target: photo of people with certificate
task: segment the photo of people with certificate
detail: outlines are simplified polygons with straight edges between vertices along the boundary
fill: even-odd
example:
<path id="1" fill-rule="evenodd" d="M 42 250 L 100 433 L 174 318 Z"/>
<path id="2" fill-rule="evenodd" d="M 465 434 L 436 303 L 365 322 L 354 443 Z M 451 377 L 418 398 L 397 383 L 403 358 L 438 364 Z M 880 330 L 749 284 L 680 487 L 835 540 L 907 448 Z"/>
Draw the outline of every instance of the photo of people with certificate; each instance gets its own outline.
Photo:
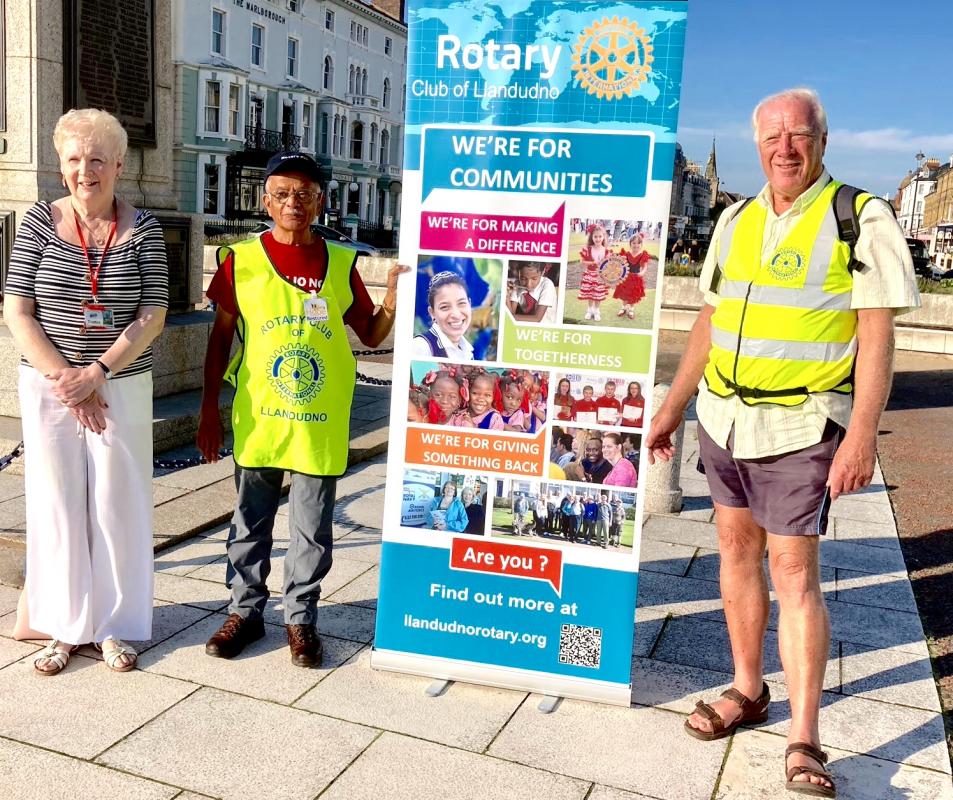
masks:
<path id="1" fill-rule="evenodd" d="M 645 398 L 641 390 L 646 379 L 633 379 L 618 375 L 601 376 L 555 373 L 553 377 L 555 389 L 553 399 L 553 420 L 581 426 L 599 426 L 643 429 L 645 412 Z"/>

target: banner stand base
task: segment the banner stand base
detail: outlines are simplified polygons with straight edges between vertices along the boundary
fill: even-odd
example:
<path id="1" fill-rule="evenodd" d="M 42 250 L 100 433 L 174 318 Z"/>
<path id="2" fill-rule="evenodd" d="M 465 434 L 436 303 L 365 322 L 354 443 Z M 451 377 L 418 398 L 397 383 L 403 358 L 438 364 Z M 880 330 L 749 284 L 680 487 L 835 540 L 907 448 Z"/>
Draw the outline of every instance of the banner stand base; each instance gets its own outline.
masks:
<path id="1" fill-rule="evenodd" d="M 429 685 L 425 691 L 425 694 L 429 697 L 435 698 L 443 695 L 455 681 L 450 680 L 438 680 Z"/>
<path id="2" fill-rule="evenodd" d="M 562 698 L 558 696 L 544 696 L 541 700 L 537 707 L 539 712 L 543 714 L 550 714 L 556 711 L 561 702 Z"/>

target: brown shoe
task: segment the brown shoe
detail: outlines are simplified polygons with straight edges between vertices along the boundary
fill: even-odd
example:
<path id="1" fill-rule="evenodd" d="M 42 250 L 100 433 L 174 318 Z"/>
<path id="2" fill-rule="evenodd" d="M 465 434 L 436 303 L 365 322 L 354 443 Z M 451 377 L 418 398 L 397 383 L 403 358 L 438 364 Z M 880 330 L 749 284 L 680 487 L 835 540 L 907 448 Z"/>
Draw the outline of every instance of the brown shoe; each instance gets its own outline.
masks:
<path id="1" fill-rule="evenodd" d="M 323 657 L 323 645 L 313 625 L 302 624 L 298 625 L 286 625 L 288 641 L 291 651 L 292 663 L 297 666 L 309 668 L 321 666 Z"/>
<path id="2" fill-rule="evenodd" d="M 206 654 L 212 657 L 230 659 L 240 654 L 247 645 L 264 637 L 265 633 L 264 624 L 261 618 L 252 618 L 246 619 L 237 614 L 232 613 L 218 631 L 208 640 L 205 650 Z"/>

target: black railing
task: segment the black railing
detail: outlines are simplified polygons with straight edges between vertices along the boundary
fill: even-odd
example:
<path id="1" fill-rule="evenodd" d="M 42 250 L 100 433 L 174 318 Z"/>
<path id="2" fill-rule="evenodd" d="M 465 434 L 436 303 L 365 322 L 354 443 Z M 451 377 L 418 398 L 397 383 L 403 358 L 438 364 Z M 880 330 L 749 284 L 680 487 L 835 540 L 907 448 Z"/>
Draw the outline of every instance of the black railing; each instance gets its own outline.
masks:
<path id="1" fill-rule="evenodd" d="M 248 124 L 245 128 L 245 149 L 270 152 L 287 151 L 299 151 L 302 137 L 284 131 L 272 130 Z"/>
<path id="2" fill-rule="evenodd" d="M 358 222 L 357 237 L 358 241 L 365 243 L 379 249 L 392 249 L 396 248 L 396 239 L 394 230 L 386 230 L 383 226 L 364 221 Z"/>
<path id="3" fill-rule="evenodd" d="M 259 219 L 216 219 L 214 220 L 206 220 L 204 226 L 204 232 L 206 239 L 225 236 L 243 236 L 261 232 L 267 229 L 267 224 L 265 220 Z"/>

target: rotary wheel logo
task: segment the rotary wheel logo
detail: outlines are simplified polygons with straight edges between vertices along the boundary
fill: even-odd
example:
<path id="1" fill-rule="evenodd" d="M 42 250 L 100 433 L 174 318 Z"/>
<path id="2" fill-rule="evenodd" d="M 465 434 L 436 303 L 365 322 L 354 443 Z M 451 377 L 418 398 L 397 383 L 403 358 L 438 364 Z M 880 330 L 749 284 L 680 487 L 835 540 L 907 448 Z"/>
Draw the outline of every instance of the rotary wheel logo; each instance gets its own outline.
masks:
<path id="1" fill-rule="evenodd" d="M 273 388 L 283 397 L 295 405 L 304 405 L 311 401 L 323 387 L 325 372 L 322 358 L 317 351 L 308 346 L 292 344 L 275 351 L 269 370 L 269 380 Z"/>
<path id="2" fill-rule="evenodd" d="M 785 248 L 776 252 L 769 264 L 769 270 L 778 280 L 791 280 L 801 272 L 804 262 L 804 257 L 799 251 L 791 248 Z"/>
<path id="3" fill-rule="evenodd" d="M 631 94 L 647 79 L 653 60 L 651 38 L 636 22 L 631 22 L 626 18 L 613 17 L 593 24 L 583 32 L 573 49 L 573 70 L 580 86 L 601 99 L 618 99 Z"/>

